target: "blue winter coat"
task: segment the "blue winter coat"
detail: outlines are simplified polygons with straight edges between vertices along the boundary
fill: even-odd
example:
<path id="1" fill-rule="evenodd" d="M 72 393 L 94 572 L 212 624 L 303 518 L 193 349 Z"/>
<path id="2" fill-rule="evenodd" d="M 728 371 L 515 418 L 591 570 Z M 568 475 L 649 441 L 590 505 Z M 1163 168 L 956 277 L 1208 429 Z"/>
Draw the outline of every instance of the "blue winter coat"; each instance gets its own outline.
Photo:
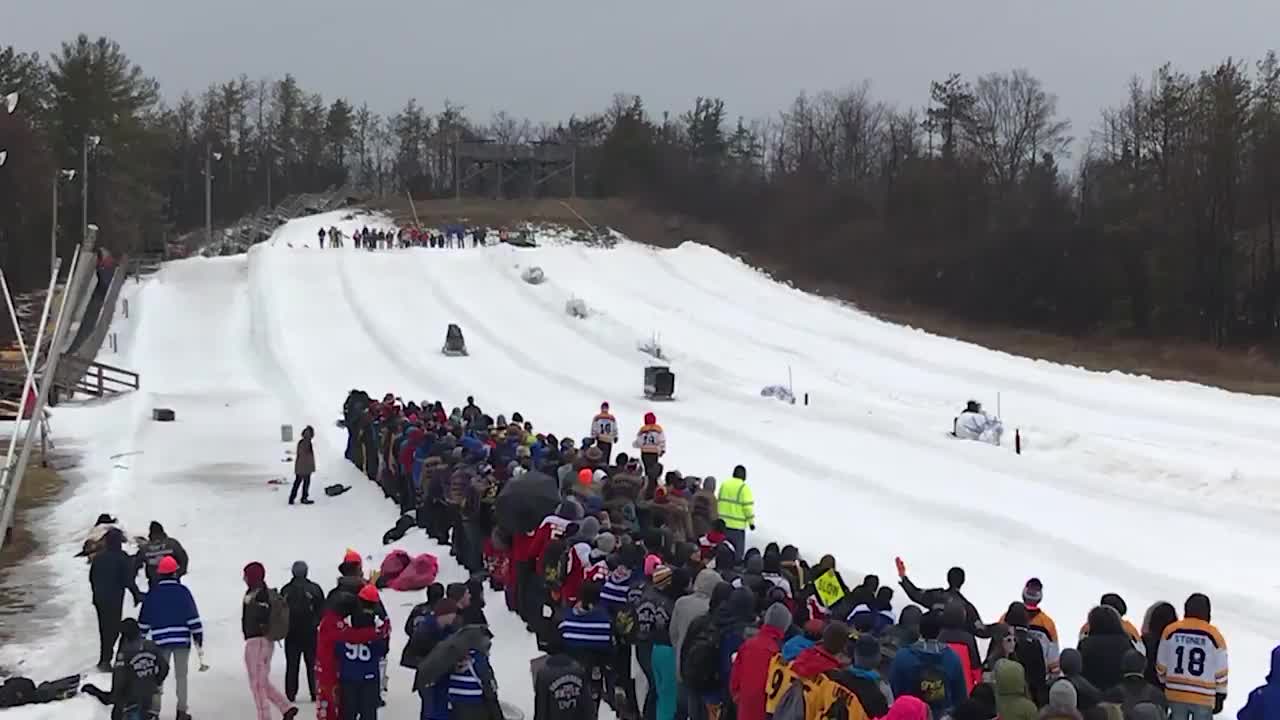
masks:
<path id="1" fill-rule="evenodd" d="M 922 640 L 897 652 L 891 667 L 889 681 L 894 697 L 906 695 L 920 697 L 920 683 L 924 669 L 932 667 L 939 668 L 945 680 L 945 700 L 930 704 L 934 717 L 941 717 L 967 696 L 967 687 L 960 660 L 949 647 L 934 640 Z"/>
<path id="2" fill-rule="evenodd" d="M 1238 720 L 1280 720 L 1280 646 L 1276 646 L 1271 653 L 1271 668 L 1266 680 L 1266 684 L 1255 689 L 1250 693 L 1246 705 L 1237 713 Z"/>
<path id="3" fill-rule="evenodd" d="M 798 634 L 785 642 L 781 649 L 781 654 L 784 660 L 789 663 L 798 656 L 805 650 L 816 645 L 816 641 L 809 638 L 803 634 Z"/>
<path id="4" fill-rule="evenodd" d="M 193 639 L 199 645 L 203 645 L 203 628 L 194 599 L 189 590 L 174 577 L 158 580 L 150 589 L 143 601 L 138 620 L 140 630 L 149 634 L 152 641 L 157 647 L 190 647 Z"/>

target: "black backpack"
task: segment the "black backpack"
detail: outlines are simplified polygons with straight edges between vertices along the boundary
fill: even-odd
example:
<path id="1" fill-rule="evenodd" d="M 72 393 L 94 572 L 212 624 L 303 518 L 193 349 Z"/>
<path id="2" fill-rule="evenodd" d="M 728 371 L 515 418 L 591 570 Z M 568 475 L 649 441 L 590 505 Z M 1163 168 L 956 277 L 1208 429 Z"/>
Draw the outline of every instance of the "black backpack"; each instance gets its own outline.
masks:
<path id="1" fill-rule="evenodd" d="M 16 707 L 35 702 L 37 696 L 35 683 L 28 678 L 19 676 L 7 679 L 0 687 L 0 708 Z"/>
<path id="2" fill-rule="evenodd" d="M 681 679 L 687 687 L 700 692 L 712 692 L 724 685 L 720 665 L 720 639 L 713 617 L 709 614 L 693 621 L 683 645 L 680 658 Z"/>
<path id="3" fill-rule="evenodd" d="M 288 606 L 291 625 L 296 628 L 317 627 L 319 622 L 320 599 L 308 593 L 306 585 L 301 583 L 292 582 L 283 588 L 282 595 Z"/>

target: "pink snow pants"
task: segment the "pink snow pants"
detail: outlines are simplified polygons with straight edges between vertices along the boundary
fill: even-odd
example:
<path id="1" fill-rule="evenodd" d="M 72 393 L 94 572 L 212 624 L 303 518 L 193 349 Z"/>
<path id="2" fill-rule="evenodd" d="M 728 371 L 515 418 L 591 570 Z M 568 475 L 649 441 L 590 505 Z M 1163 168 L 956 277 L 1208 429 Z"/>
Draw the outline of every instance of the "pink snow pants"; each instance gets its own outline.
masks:
<path id="1" fill-rule="evenodd" d="M 270 640 L 264 637 L 258 637 L 245 640 L 245 662 L 251 691 L 256 708 L 257 720 L 271 720 L 270 710 L 273 703 L 282 715 L 291 705 L 281 691 L 272 684 L 270 678 L 270 668 L 274 647 Z"/>

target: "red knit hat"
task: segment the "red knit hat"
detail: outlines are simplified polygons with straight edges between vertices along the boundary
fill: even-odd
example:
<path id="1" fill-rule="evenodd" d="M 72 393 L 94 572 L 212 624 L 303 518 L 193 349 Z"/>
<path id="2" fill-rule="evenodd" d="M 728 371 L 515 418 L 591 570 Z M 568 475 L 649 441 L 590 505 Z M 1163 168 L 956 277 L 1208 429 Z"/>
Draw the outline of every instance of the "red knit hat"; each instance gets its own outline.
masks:
<path id="1" fill-rule="evenodd" d="M 243 570 L 243 577 L 245 582 L 248 587 L 253 588 L 262 587 L 265 583 L 265 567 L 259 562 L 254 561 L 247 564 Z"/>
<path id="2" fill-rule="evenodd" d="M 358 593 L 359 600 L 360 599 L 370 603 L 377 603 L 380 599 L 379 593 L 376 587 L 371 583 L 363 586 Z"/>
<path id="3" fill-rule="evenodd" d="M 656 415 L 652 412 L 647 412 L 644 417 L 644 423 L 647 425 L 651 425 L 656 424 Z"/>
<path id="4" fill-rule="evenodd" d="M 580 485 L 589 486 L 593 483 L 593 474 L 591 470 L 587 468 L 582 468 L 578 473 L 577 479 Z"/>
<path id="5" fill-rule="evenodd" d="M 179 569 L 178 562 L 171 556 L 164 556 L 159 562 L 157 566 L 157 572 L 161 575 L 171 575 L 177 573 Z"/>
<path id="6" fill-rule="evenodd" d="M 343 563 L 351 563 L 362 564 L 362 557 L 358 552 L 352 549 L 347 549 L 343 559 Z"/>

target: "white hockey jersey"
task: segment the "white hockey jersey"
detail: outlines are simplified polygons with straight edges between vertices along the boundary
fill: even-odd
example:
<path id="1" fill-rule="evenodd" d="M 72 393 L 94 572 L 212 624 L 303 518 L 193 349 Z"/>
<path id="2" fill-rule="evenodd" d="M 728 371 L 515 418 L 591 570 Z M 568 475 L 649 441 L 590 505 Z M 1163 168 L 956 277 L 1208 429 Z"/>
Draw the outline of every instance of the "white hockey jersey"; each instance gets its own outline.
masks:
<path id="1" fill-rule="evenodd" d="M 606 413 L 599 413 L 593 418 L 590 435 L 594 440 L 610 443 L 616 443 L 618 431 L 616 418 L 612 414 Z"/>
<path id="2" fill-rule="evenodd" d="M 1215 705 L 1215 695 L 1227 693 L 1228 677 L 1228 653 L 1226 643 L 1218 629 L 1209 623 L 1195 618 L 1187 618 L 1167 626 L 1158 648 L 1156 662 L 1157 676 L 1166 689 L 1166 696 L 1169 701 L 1211 707 Z"/>

